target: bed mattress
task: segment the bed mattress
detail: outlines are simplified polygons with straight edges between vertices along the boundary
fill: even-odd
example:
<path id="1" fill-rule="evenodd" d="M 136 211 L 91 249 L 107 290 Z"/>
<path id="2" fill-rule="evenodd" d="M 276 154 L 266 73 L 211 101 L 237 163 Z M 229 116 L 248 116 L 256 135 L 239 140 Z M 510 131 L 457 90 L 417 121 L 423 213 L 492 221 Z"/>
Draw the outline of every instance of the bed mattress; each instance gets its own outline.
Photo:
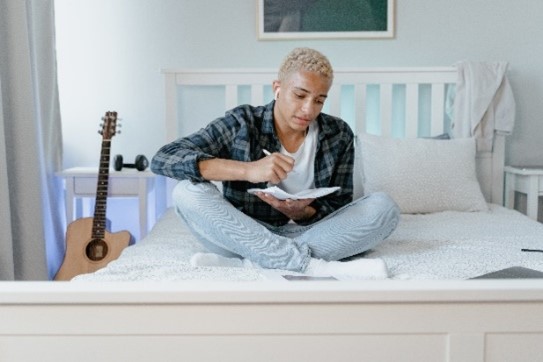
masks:
<path id="1" fill-rule="evenodd" d="M 392 235 L 373 250 L 357 257 L 382 258 L 388 266 L 391 279 L 420 280 L 434 279 L 453 280 L 468 279 L 514 266 L 518 266 L 543 271 L 543 252 L 522 250 L 543 250 L 543 225 L 514 210 L 507 209 L 490 203 L 488 212 L 460 212 L 450 211 L 427 214 L 402 214 L 399 225 Z M 297 273 L 247 268 L 205 267 L 190 266 L 189 259 L 195 252 L 207 251 L 192 235 L 184 223 L 175 213 L 173 209 L 168 209 L 146 237 L 136 244 L 125 249 L 119 258 L 95 273 L 80 275 L 74 278 L 75 281 L 175 281 L 183 280 L 238 281 L 281 280 L 283 275 Z"/>

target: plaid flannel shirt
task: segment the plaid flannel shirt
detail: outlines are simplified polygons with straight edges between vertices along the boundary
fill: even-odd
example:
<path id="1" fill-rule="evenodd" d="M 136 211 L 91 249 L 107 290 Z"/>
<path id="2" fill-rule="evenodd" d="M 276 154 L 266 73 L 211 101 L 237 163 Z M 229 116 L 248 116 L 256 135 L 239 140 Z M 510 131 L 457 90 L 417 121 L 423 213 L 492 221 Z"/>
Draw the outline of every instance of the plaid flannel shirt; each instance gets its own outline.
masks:
<path id="1" fill-rule="evenodd" d="M 214 158 L 221 158 L 249 162 L 264 157 L 263 149 L 278 153 L 281 145 L 275 133 L 273 117 L 274 101 L 264 106 L 255 107 L 243 105 L 226 112 L 225 116 L 215 120 L 206 127 L 187 137 L 180 138 L 162 147 L 152 159 L 151 170 L 155 173 L 179 180 L 190 180 L 194 182 L 206 182 L 199 173 L 198 161 Z M 321 113 L 315 120 L 319 126 L 318 142 L 314 168 L 315 172 L 314 187 L 325 187 L 340 186 L 341 190 L 329 195 L 317 199 L 311 204 L 318 212 L 310 219 L 298 224 L 311 224 L 352 201 L 353 188 L 354 137 L 351 129 L 344 121 L 336 117 Z M 223 186 L 224 197 L 242 212 L 256 219 L 275 226 L 285 225 L 290 219 L 255 196 L 246 192 L 250 188 L 267 188 L 267 183 L 252 183 L 245 181 L 224 181 Z"/>

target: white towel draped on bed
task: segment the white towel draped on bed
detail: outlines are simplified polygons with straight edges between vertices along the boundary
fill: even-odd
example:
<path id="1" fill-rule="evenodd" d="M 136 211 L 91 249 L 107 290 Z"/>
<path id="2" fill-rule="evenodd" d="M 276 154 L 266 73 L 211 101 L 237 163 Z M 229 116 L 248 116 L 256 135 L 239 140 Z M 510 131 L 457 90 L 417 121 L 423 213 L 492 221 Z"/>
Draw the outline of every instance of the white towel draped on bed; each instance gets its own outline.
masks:
<path id="1" fill-rule="evenodd" d="M 470 137 L 476 137 L 478 151 L 492 151 L 494 132 L 496 131 L 508 134 L 512 132 L 515 116 L 515 103 L 510 85 L 506 75 L 508 64 L 504 62 L 473 62 L 463 61 L 456 64 L 458 71 L 458 77 L 454 100 L 454 114 L 452 132 L 453 137 L 457 138 Z"/>

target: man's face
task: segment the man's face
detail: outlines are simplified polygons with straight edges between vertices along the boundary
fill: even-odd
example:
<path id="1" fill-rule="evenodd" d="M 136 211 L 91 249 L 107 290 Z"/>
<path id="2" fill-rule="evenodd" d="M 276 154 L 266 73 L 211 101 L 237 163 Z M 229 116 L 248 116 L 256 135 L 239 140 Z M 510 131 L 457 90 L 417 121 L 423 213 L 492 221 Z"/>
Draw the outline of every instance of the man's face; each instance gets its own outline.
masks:
<path id="1" fill-rule="evenodd" d="M 286 79 L 281 82 L 277 81 L 273 83 L 274 91 L 277 92 L 277 98 L 274 113 L 275 120 L 282 129 L 287 129 L 296 132 L 305 132 L 310 123 L 318 116 L 322 109 L 329 90 L 331 85 L 331 81 L 318 73 L 305 71 L 299 71 L 291 74 Z"/>

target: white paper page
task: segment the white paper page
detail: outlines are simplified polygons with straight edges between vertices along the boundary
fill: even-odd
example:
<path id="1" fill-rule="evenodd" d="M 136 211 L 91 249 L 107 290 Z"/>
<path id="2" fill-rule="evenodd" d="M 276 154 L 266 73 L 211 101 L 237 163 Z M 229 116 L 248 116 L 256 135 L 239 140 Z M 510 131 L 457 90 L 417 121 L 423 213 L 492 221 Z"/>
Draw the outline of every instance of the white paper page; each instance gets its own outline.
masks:
<path id="1" fill-rule="evenodd" d="M 256 188 L 248 189 L 248 193 L 254 194 L 257 192 L 261 192 L 269 194 L 281 200 L 289 199 L 296 200 L 300 199 L 317 198 L 330 194 L 340 189 L 340 187 L 328 187 L 312 189 L 304 190 L 299 192 L 295 194 L 291 194 L 283 190 L 276 186 L 272 186 L 265 189 L 260 189 Z"/>

